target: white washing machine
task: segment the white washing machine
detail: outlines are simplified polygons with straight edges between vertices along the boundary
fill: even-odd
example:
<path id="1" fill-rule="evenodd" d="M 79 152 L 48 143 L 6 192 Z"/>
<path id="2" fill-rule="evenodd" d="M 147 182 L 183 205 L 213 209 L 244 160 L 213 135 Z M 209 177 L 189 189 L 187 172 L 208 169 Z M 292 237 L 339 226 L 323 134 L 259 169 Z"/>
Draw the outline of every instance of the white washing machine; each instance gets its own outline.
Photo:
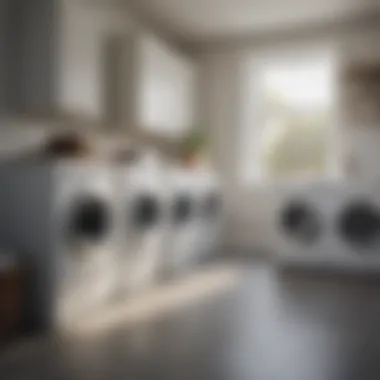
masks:
<path id="1" fill-rule="evenodd" d="M 198 253 L 198 260 L 199 264 L 205 263 L 216 257 L 221 246 L 221 241 L 223 214 L 223 199 L 221 186 L 217 174 L 211 169 L 206 168 L 198 172 L 197 180 L 199 187 L 199 191 L 197 197 L 198 219 L 199 231 L 200 249 Z"/>
<path id="2" fill-rule="evenodd" d="M 102 163 L 68 160 L 57 162 L 31 162 L 5 163 L 0 166 L 0 237 L 2 244 L 21 255 L 27 262 L 31 270 L 28 315 L 32 329 L 67 328 L 82 319 L 89 318 L 95 313 L 105 307 L 115 288 L 115 254 L 116 242 L 114 190 L 110 168 Z"/>
<path id="3" fill-rule="evenodd" d="M 170 195 L 170 235 L 166 267 L 170 276 L 179 276 L 190 271 L 197 265 L 202 249 L 202 228 L 200 215 L 202 195 L 202 188 L 199 173 L 195 170 L 179 167 L 181 166 L 171 166 L 169 173 Z"/>
<path id="4" fill-rule="evenodd" d="M 277 213 L 277 232 L 276 252 L 280 262 L 289 262 L 322 266 L 363 269 L 380 269 L 380 206 L 375 187 L 368 183 L 356 183 L 352 181 L 335 182 L 331 181 L 305 184 L 290 191 L 282 201 Z"/>
<path id="5" fill-rule="evenodd" d="M 155 285 L 159 278 L 163 260 L 167 230 L 168 196 L 165 166 L 158 153 L 151 150 L 141 149 L 137 154 L 135 159 L 127 166 L 118 168 L 118 176 L 120 195 L 120 206 L 119 210 L 121 230 L 121 243 L 118 255 L 119 271 L 119 287 L 121 295 L 144 289 L 151 286 Z"/>

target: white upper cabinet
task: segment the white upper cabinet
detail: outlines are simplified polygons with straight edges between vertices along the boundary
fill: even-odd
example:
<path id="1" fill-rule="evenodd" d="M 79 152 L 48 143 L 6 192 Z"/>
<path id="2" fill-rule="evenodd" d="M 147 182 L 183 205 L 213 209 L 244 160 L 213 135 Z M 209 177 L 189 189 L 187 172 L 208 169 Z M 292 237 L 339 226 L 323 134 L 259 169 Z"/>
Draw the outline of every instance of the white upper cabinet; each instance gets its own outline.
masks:
<path id="1" fill-rule="evenodd" d="M 143 35 L 139 41 L 138 54 L 138 80 L 137 87 L 138 91 L 137 104 L 137 122 L 138 126 L 148 131 L 158 134 L 174 136 L 180 135 L 186 132 L 194 123 L 194 95 L 196 76 L 194 65 L 191 60 L 179 54 L 164 42 L 153 36 L 149 35 Z"/>

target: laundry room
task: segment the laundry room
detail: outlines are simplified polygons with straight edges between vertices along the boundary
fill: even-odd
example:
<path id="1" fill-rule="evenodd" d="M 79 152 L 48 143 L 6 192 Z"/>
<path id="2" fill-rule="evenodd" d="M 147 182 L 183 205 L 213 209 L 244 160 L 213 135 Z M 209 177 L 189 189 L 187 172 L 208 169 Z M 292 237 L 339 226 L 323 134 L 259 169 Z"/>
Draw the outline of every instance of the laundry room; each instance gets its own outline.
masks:
<path id="1" fill-rule="evenodd" d="M 130 379 L 182 378 L 243 380 L 372 379 L 378 372 L 380 304 L 380 169 L 380 3 L 376 0 L 99 0 L 0 0 L 0 379 L 79 378 Z"/>

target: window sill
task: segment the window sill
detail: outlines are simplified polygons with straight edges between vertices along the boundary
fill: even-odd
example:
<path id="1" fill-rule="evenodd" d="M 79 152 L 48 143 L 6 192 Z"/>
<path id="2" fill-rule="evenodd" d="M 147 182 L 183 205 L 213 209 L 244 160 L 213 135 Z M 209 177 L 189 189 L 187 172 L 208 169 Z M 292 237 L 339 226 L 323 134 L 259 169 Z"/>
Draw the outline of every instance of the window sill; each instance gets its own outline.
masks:
<path id="1" fill-rule="evenodd" d="M 295 188 L 300 187 L 323 183 L 328 182 L 334 183 L 335 182 L 340 182 L 345 179 L 344 174 L 327 174 L 325 175 L 317 176 L 310 178 L 273 178 L 269 177 L 261 178 L 243 179 L 241 183 L 244 188 L 274 187 Z"/>

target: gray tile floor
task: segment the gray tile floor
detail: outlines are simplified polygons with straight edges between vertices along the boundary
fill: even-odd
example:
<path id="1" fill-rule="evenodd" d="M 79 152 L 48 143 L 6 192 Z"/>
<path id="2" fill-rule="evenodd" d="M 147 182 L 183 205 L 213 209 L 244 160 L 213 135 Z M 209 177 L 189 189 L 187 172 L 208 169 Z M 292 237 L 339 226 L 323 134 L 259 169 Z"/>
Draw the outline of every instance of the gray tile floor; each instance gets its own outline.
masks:
<path id="1" fill-rule="evenodd" d="M 380 282 L 362 278 L 310 275 L 286 271 L 281 273 L 267 264 L 251 265 L 245 264 L 244 268 L 230 264 L 237 280 L 206 294 L 190 297 L 178 307 L 165 312 L 153 313 L 143 321 L 118 323 L 116 327 L 88 336 L 61 340 L 50 338 L 28 343 L 5 354 L 0 361 L 0 379 L 12 380 L 21 379 L 35 380 L 44 379 L 173 379 L 278 380 L 355 380 L 378 379 L 380 372 Z"/>

